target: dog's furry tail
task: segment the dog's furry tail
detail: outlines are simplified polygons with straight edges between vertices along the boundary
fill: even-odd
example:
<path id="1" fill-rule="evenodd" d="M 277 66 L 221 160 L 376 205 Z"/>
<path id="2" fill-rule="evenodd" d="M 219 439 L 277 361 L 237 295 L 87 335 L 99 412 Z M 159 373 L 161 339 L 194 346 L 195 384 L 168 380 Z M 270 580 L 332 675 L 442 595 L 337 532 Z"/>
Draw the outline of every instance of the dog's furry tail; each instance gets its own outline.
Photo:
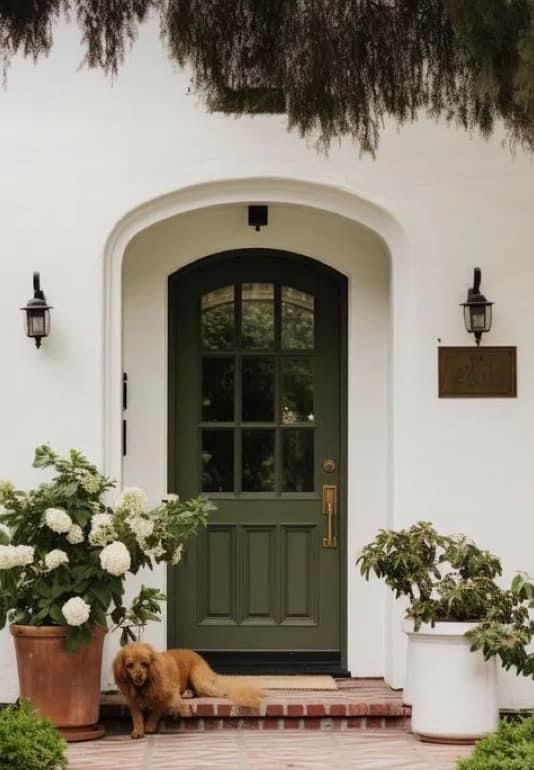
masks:
<path id="1" fill-rule="evenodd" d="M 222 686 L 225 691 L 224 697 L 229 698 L 234 703 L 239 706 L 247 707 L 256 709 L 259 708 L 261 701 L 266 697 L 266 693 L 258 687 L 247 683 L 239 679 L 239 677 L 231 678 L 233 677 L 217 676 L 221 682 Z"/>
<path id="2" fill-rule="evenodd" d="M 267 695 L 263 690 L 248 683 L 239 677 L 224 676 L 216 674 L 207 664 L 191 673 L 191 681 L 198 696 L 223 697 L 230 699 L 235 705 L 258 709 L 262 700 Z"/>

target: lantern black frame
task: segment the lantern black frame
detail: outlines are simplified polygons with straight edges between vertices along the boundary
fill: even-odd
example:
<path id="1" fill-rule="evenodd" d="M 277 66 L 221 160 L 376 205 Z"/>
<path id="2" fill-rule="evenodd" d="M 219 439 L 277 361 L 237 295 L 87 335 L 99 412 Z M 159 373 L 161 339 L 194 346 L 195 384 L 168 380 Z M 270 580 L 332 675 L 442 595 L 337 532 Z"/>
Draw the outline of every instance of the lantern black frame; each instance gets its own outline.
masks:
<path id="1" fill-rule="evenodd" d="M 43 291 L 40 286 L 40 276 L 39 272 L 33 272 L 33 283 L 34 295 L 21 310 L 25 311 L 26 317 L 26 335 L 34 340 L 37 348 L 41 348 L 41 340 L 49 335 L 50 327 L 50 311 L 53 307 L 48 305 Z M 34 329 L 34 323 L 37 319 L 41 320 L 38 331 Z"/>
<path id="2" fill-rule="evenodd" d="M 466 329 L 469 333 L 473 333 L 475 337 L 476 345 L 480 345 L 482 334 L 491 331 L 493 316 L 492 307 L 494 303 L 487 300 L 485 296 L 480 292 L 481 274 L 481 269 L 478 267 L 474 267 L 474 276 L 473 287 L 469 289 L 466 302 L 461 303 L 464 313 L 464 321 Z M 483 312 L 483 323 L 475 326 L 473 322 L 475 315 L 481 316 Z"/>

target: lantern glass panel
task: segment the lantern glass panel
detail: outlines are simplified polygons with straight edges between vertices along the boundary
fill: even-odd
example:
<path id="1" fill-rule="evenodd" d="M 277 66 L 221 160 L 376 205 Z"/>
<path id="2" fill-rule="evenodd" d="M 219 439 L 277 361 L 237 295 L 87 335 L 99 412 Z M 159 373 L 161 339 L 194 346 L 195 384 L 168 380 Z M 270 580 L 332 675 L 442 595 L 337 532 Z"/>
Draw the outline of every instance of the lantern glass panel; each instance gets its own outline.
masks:
<path id="1" fill-rule="evenodd" d="M 49 335 L 50 321 L 50 314 L 48 309 L 40 310 L 33 309 L 27 312 L 27 321 L 26 325 L 27 329 L 27 335 L 30 337 L 45 337 Z"/>
<path id="2" fill-rule="evenodd" d="M 485 311 L 485 327 L 484 331 L 488 332 L 491 328 L 492 324 L 492 305 L 490 304 L 486 306 Z"/>
<path id="3" fill-rule="evenodd" d="M 471 318 L 471 309 L 469 305 L 465 304 L 464 305 L 464 319 L 465 327 L 468 332 L 472 332 L 473 331 Z"/>
<path id="4" fill-rule="evenodd" d="M 470 308 L 471 318 L 471 327 L 474 332 L 479 331 L 484 331 L 486 326 L 486 309 L 484 305 L 477 306 L 473 304 Z"/>

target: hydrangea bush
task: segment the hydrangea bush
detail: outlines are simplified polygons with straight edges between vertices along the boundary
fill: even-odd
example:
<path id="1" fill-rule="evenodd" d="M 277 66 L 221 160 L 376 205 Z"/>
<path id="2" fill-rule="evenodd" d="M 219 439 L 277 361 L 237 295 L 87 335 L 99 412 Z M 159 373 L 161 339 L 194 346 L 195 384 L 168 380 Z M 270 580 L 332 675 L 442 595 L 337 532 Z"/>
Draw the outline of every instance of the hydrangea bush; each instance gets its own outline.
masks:
<path id="1" fill-rule="evenodd" d="M 38 626 L 53 625 L 68 625 L 67 649 L 75 650 L 91 639 L 91 626 L 107 626 L 108 614 L 116 626 L 123 626 L 123 641 L 134 636 L 131 628 L 159 618 L 159 602 L 165 598 L 158 590 L 143 587 L 129 609 L 123 605 L 124 585 L 127 574 L 161 563 L 178 564 L 185 541 L 206 524 L 208 513 L 215 507 L 203 497 L 182 502 L 176 495 L 170 495 L 157 507 L 150 509 L 145 494 L 137 488 L 124 489 L 112 507 L 104 502 L 115 484 L 76 450 L 71 450 L 68 457 L 61 457 L 48 446 L 41 446 L 35 451 L 34 468 L 55 469 L 56 474 L 52 480 L 28 492 L 18 490 L 9 482 L 0 482 L 0 629 L 8 622 Z"/>

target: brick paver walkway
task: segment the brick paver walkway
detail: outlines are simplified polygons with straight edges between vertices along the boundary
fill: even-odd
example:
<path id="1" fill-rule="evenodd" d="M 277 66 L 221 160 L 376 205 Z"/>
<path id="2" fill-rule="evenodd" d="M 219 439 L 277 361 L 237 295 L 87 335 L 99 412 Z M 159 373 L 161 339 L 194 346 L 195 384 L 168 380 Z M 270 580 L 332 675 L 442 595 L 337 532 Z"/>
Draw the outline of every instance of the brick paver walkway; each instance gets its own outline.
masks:
<path id="1" fill-rule="evenodd" d="M 69 749 L 69 770 L 454 770 L 457 758 L 467 756 L 471 751 L 470 747 L 440 746 L 418 742 L 411 734 L 384 731 L 310 732 L 276 732 L 267 734 L 262 731 L 235 730 L 230 733 L 190 733 L 152 736 L 141 741 L 133 741 L 129 737 L 119 736 L 84 744 L 70 744 Z"/>

